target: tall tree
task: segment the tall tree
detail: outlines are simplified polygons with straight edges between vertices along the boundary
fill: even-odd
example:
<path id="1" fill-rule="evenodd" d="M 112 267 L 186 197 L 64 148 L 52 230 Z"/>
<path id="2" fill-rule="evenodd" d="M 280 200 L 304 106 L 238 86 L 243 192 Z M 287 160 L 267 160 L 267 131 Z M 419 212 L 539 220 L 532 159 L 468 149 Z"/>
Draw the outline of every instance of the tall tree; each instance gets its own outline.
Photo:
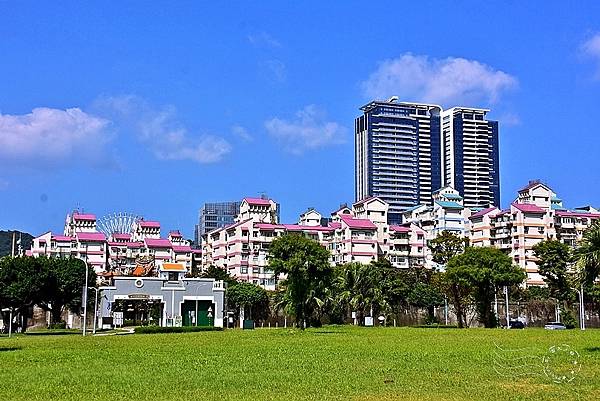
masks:
<path id="1" fill-rule="evenodd" d="M 575 252 L 576 262 L 580 270 L 583 281 L 589 284 L 594 282 L 600 275 L 600 221 L 597 221 L 585 231 L 581 242 Z"/>
<path id="2" fill-rule="evenodd" d="M 492 305 L 496 288 L 500 286 L 519 284 L 527 277 L 521 268 L 513 264 L 511 258 L 498 249 L 489 247 L 468 247 L 463 254 L 457 255 L 449 260 L 445 274 L 447 282 L 452 285 L 456 285 L 463 294 L 471 295 L 475 302 L 479 321 L 486 327 L 493 327 L 497 325 L 496 317 L 492 309 Z M 459 302 L 464 303 L 464 299 L 459 299 Z"/>
<path id="3" fill-rule="evenodd" d="M 240 282 L 228 288 L 227 295 L 228 306 L 236 310 L 244 310 L 244 316 L 248 316 L 251 319 L 264 319 L 268 317 L 269 313 L 269 297 L 266 290 L 254 284 L 246 282 Z"/>
<path id="4" fill-rule="evenodd" d="M 322 299 L 325 293 L 325 289 L 331 285 L 333 270 L 329 262 L 330 252 L 315 241 L 296 234 L 289 234 L 276 238 L 271 244 L 269 250 L 269 265 L 276 276 L 283 274 L 287 277 L 281 284 L 285 289 L 287 295 L 283 298 L 289 301 L 287 309 L 292 311 L 296 319 L 297 327 L 304 328 L 305 322 L 310 320 L 312 313 L 318 305 L 323 303 Z"/>
<path id="5" fill-rule="evenodd" d="M 51 312 L 53 324 L 61 321 L 62 311 L 69 310 L 73 312 L 78 312 L 82 301 L 82 290 L 85 284 L 85 277 L 86 271 L 85 264 L 82 260 L 74 258 L 50 258 L 41 257 L 37 259 L 45 271 L 46 281 L 42 291 L 39 306 Z M 88 269 L 88 286 L 93 287 L 97 278 L 93 268 Z M 89 301 L 93 298 L 88 297 Z"/>
<path id="6" fill-rule="evenodd" d="M 573 260 L 571 248 L 567 245 L 557 240 L 546 240 L 533 246 L 534 255 L 538 258 L 538 272 L 543 277 L 552 297 L 560 301 L 567 302 L 571 301 L 573 297 L 573 273 L 569 270 Z"/>
<path id="7" fill-rule="evenodd" d="M 446 265 L 450 259 L 456 255 L 463 253 L 469 242 L 468 238 L 459 235 L 449 231 L 443 231 L 439 236 L 429 242 L 428 245 L 432 253 L 432 258 L 434 262 L 440 265 Z"/>
<path id="8" fill-rule="evenodd" d="M 225 282 L 229 288 L 239 283 L 237 279 L 229 274 L 226 270 L 220 268 L 213 265 L 210 265 L 207 269 L 200 274 L 200 278 L 212 278 L 216 280 L 221 280 Z"/>
<path id="9" fill-rule="evenodd" d="M 19 325 L 24 332 L 26 329 L 31 307 L 40 302 L 42 298 L 48 278 L 48 272 L 40 259 L 31 257 L 5 257 L 0 260 L 0 305 L 4 308 L 10 308 L 17 312 L 20 321 Z"/>

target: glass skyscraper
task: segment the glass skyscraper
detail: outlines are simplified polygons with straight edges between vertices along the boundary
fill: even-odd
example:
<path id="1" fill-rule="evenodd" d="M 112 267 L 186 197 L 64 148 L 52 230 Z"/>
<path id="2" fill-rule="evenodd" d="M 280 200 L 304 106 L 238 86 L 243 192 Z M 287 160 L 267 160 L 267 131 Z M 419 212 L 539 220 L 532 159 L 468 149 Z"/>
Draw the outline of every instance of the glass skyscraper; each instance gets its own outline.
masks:
<path id="1" fill-rule="evenodd" d="M 498 122 L 486 120 L 487 109 L 453 108 L 445 111 L 438 105 L 418 103 L 398 102 L 395 96 L 386 101 L 373 101 L 360 108 L 364 114 L 355 119 L 355 197 L 357 201 L 370 196 L 378 196 L 390 204 L 389 221 L 397 223 L 400 219 L 399 212 L 419 204 L 432 204 L 432 192 L 446 185 L 454 187 L 464 197 L 464 205 L 468 207 L 486 207 L 490 205 L 499 205 Z"/>
<path id="2" fill-rule="evenodd" d="M 400 211 L 422 203 L 430 204 L 432 192 L 441 187 L 440 122 L 441 107 L 436 105 L 399 102 L 394 96 L 387 101 L 374 101 L 362 107 L 363 115 L 355 119 L 355 181 L 356 188 L 355 197 L 357 201 L 370 196 L 378 196 L 390 204 L 389 218 L 392 223 L 400 220 Z"/>
<path id="3" fill-rule="evenodd" d="M 233 223 L 235 218 L 239 212 L 241 202 L 237 201 L 238 202 L 227 202 L 205 203 L 199 212 L 198 223 L 195 230 L 196 234 L 195 239 L 197 246 L 202 242 L 202 236 L 206 233 L 229 224 Z"/>

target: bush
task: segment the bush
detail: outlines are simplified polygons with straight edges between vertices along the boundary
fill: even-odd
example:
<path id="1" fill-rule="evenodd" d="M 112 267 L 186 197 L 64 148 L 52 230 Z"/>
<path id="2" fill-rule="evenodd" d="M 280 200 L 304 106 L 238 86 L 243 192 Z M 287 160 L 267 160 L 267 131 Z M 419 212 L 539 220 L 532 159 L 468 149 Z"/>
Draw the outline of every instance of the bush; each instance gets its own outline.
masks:
<path id="1" fill-rule="evenodd" d="M 62 322 L 58 323 L 50 324 L 48 327 L 49 330 L 62 330 L 66 329 L 66 322 Z"/>
<path id="2" fill-rule="evenodd" d="M 567 309 L 566 309 L 562 311 L 561 312 L 561 320 L 567 329 L 574 329 L 577 325 L 578 323 L 571 310 Z"/>
<path id="3" fill-rule="evenodd" d="M 134 331 L 137 334 L 148 334 L 171 333 L 184 333 L 191 332 L 214 331 L 221 331 L 224 329 L 222 327 L 202 326 L 192 326 L 172 327 L 150 326 L 141 326 L 135 328 Z"/>

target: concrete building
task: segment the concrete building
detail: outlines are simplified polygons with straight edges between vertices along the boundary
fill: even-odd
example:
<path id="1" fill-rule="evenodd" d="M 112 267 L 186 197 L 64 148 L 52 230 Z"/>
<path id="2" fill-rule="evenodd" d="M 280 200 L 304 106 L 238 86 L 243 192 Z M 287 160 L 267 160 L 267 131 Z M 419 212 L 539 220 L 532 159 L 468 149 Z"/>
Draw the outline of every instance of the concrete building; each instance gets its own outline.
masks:
<path id="1" fill-rule="evenodd" d="M 400 222 L 400 211 L 421 203 L 430 203 L 432 191 L 441 188 L 440 121 L 441 106 L 427 104 L 397 102 L 397 97 L 393 97 L 386 101 L 373 101 L 361 107 L 363 115 L 355 119 L 355 197 L 356 201 L 375 195 L 390 204 L 390 222 Z"/>
<path id="2" fill-rule="evenodd" d="M 520 266 L 527 274 L 527 285 L 543 285 L 543 278 L 538 274 L 537 259 L 533 252 L 533 246 L 547 239 L 555 239 L 572 246 L 582 239 L 583 231 L 600 218 L 600 211 L 590 207 L 568 210 L 563 207 L 562 202 L 549 186 L 538 181 L 532 181 L 518 192 L 518 197 L 507 209 L 501 210 L 496 207 L 485 208 L 475 213 L 470 216 L 470 241 L 473 246 L 493 246 L 502 250 L 513 259 L 514 263 Z"/>
<path id="3" fill-rule="evenodd" d="M 441 154 L 442 180 L 443 185 L 456 189 L 463 198 L 465 207 L 478 208 L 500 205 L 499 157 L 498 140 L 498 122 L 487 120 L 488 109 L 456 107 L 441 112 L 442 124 L 442 150 Z"/>
<path id="4" fill-rule="evenodd" d="M 165 327 L 176 326 L 208 326 L 223 327 L 224 316 L 225 290 L 223 282 L 212 279 L 188 278 L 184 277 L 188 269 L 182 264 L 173 263 L 161 265 L 159 277 L 114 277 L 110 285 L 101 288 L 99 327 L 107 326 L 111 327 L 134 323 L 154 324 Z"/>
<path id="5" fill-rule="evenodd" d="M 200 210 L 198 216 L 198 223 L 195 230 L 195 242 L 196 246 L 199 246 L 205 233 L 224 226 L 233 223 L 236 216 L 239 214 L 240 202 L 213 202 L 205 203 Z"/>

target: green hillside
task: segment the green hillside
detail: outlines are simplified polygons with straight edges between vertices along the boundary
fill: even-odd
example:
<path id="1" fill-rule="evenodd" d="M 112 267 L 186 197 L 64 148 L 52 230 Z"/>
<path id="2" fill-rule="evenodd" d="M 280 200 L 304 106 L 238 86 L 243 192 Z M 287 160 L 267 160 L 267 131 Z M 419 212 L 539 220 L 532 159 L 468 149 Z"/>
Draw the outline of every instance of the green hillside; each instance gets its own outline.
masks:
<path id="1" fill-rule="evenodd" d="M 20 233 L 19 231 L 0 231 L 0 257 L 12 254 L 11 253 L 13 233 L 14 232 L 16 233 L 16 239 L 19 240 L 19 234 L 21 234 L 22 244 L 23 249 L 29 249 L 33 240 L 33 236 L 27 233 Z M 18 249 L 18 246 L 15 247 Z"/>

